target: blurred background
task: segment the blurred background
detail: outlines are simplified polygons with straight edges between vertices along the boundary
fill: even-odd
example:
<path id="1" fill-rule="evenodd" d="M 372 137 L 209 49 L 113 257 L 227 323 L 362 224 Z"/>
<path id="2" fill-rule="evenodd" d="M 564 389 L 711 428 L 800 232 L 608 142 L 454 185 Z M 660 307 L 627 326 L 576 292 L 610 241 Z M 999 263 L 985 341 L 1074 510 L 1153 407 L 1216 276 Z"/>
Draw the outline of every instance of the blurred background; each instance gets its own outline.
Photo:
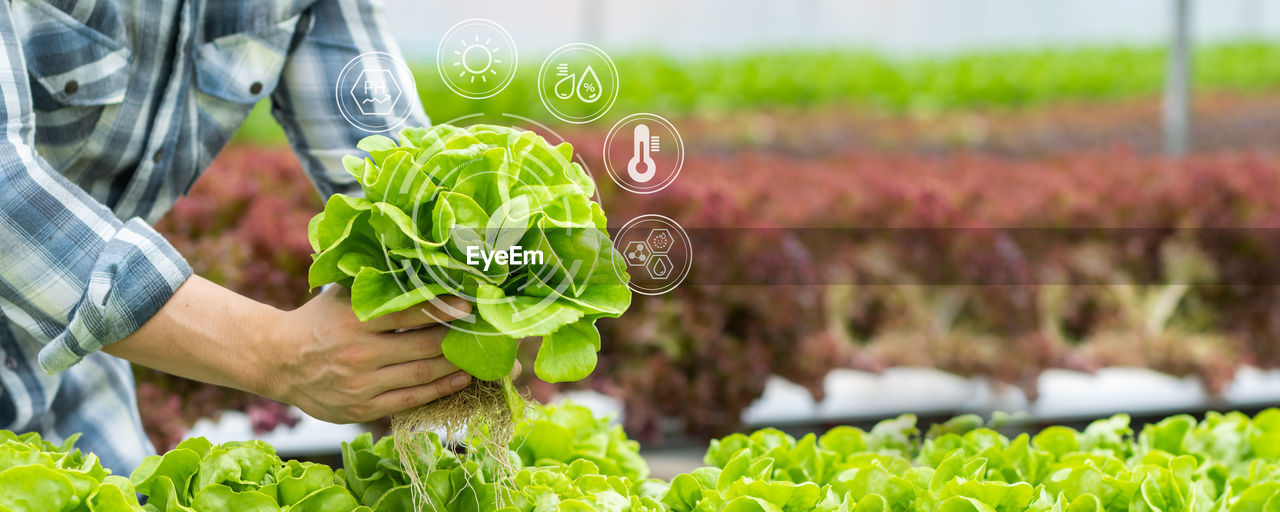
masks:
<path id="1" fill-rule="evenodd" d="M 880 2 L 873 0 L 800 0 L 793 2 L 706 0 L 694 3 L 676 0 L 626 1 L 553 0 L 515 4 L 498 0 L 417 3 L 404 0 L 387 0 L 388 23 L 407 53 L 433 58 L 441 34 L 458 21 L 478 16 L 498 22 L 518 37 L 521 51 L 543 54 L 569 41 L 588 41 L 614 52 L 653 51 L 685 57 L 794 49 L 838 50 L 859 49 L 906 57 L 1009 48 L 1114 44 L 1160 45 L 1167 41 L 1174 11 L 1169 0 L 1132 0 L 1121 3 L 1098 0 L 1082 0 L 1070 2 L 1002 0 Z M 1202 0 L 1191 5 L 1196 22 L 1192 32 L 1197 39 L 1223 41 L 1266 37 L 1280 29 L 1280 6 L 1265 0 Z"/>
<path id="2" fill-rule="evenodd" d="M 927 422 L 962 413 L 1011 412 L 1023 424 L 1080 423 L 1121 411 L 1141 419 L 1214 409 L 1252 410 L 1280 402 L 1280 272 L 1280 126 L 1280 3 L 1257 0 L 1002 0 L 651 1 L 429 2 L 387 0 L 383 12 L 414 73 L 425 110 L 437 122 L 468 116 L 542 123 L 574 146 L 596 178 L 613 227 L 641 213 L 662 213 L 694 232 L 695 256 L 690 278 L 670 294 L 637 298 L 624 318 L 599 322 L 605 341 L 598 369 L 586 382 L 556 387 L 525 376 L 522 383 L 540 401 L 567 396 L 618 416 L 630 435 L 643 441 L 657 476 L 694 467 L 704 437 L 770 424 L 803 432 L 841 423 L 864 424 L 909 411 Z M 290 309 L 305 301 L 310 253 L 304 226 L 321 204 L 263 103 L 228 148 L 159 226 L 201 274 L 259 300 Z M 144 423 L 159 449 L 170 447 L 192 428 L 216 441 L 264 435 L 286 456 L 320 456 L 368 426 L 327 426 L 278 403 L 138 369 Z M 660 113 L 679 127 L 687 153 L 680 178 L 660 193 L 640 196 L 618 189 L 600 170 L 605 135 L 616 120 L 634 112 Z M 578 40 L 595 44 L 611 54 L 621 77 L 617 101 L 602 120 L 568 126 L 549 115 L 536 94 L 537 67 L 555 47 Z M 520 65 L 510 86 L 491 99 L 469 100 L 450 92 L 435 71 L 439 39 L 454 23 L 478 16 L 504 25 L 520 49 Z"/>

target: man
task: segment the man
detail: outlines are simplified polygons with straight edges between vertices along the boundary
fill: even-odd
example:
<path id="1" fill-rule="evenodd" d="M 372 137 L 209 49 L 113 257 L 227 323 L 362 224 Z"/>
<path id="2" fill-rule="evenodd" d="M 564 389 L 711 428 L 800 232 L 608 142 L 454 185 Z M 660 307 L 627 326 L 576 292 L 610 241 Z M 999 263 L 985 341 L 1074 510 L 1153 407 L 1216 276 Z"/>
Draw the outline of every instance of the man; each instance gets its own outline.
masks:
<path id="1" fill-rule="evenodd" d="M 431 401 L 466 386 L 470 377 L 441 357 L 442 325 L 402 332 L 466 313 L 467 303 L 453 300 L 446 311 L 408 311 L 363 323 L 355 319 L 341 287 L 326 290 L 297 311 L 286 312 L 252 301 L 197 276 L 173 247 L 150 227 L 195 180 L 258 101 L 270 96 L 273 112 L 321 195 L 360 190 L 338 161 L 366 134 L 345 121 L 334 100 L 335 81 L 347 61 L 373 50 L 399 56 L 399 50 L 383 28 L 374 0 L 47 0 L 11 0 L 0 8 L 0 213 L 0 381 L 0 428 L 37 432 L 55 440 L 83 431 L 79 447 L 97 453 L 106 466 L 125 475 L 152 449 L 140 426 L 129 361 L 189 378 L 244 390 L 296 405 L 312 416 L 337 423 L 369 420 Z M 415 107 L 407 123 L 426 126 L 427 120 L 413 90 L 402 99 Z"/>

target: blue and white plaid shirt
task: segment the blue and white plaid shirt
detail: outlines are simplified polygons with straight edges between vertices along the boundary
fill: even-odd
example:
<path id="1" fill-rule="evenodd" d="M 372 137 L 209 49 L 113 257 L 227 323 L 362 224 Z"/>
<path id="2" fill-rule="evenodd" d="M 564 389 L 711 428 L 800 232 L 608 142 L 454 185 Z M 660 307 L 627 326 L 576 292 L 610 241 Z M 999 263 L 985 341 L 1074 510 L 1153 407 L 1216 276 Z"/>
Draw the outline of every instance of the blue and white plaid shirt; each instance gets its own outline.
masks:
<path id="1" fill-rule="evenodd" d="M 274 115 L 284 128 L 297 155 L 322 196 L 359 189 L 338 162 L 366 133 L 349 124 L 338 109 L 333 91 L 340 71 L 351 58 L 372 51 L 401 54 L 381 23 L 378 0 L 47 0 L 10 0 L 0 4 L 0 250 L 0 383 L 0 428 L 39 432 L 55 441 L 83 431 L 79 447 L 97 453 L 107 467 L 126 475 L 152 448 L 141 428 L 130 364 L 98 350 L 136 330 L 160 308 L 192 272 L 185 260 L 150 226 L 192 185 L 258 101 L 270 96 Z M 405 91 L 414 109 L 408 123 L 424 125 L 428 122 L 413 91 Z"/>

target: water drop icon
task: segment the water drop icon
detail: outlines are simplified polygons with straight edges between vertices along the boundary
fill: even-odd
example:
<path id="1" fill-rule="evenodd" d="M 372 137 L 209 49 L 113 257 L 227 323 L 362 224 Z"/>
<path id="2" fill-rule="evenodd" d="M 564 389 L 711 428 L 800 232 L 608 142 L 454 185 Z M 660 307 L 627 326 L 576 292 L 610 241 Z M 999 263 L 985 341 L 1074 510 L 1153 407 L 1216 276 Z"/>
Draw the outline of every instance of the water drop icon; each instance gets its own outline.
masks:
<path id="1" fill-rule="evenodd" d="M 566 100 L 572 98 L 574 95 L 575 83 L 575 74 L 567 74 L 555 83 L 553 87 L 554 93 L 556 97 L 562 100 Z"/>
<path id="2" fill-rule="evenodd" d="M 661 279 L 666 277 L 670 269 L 667 263 L 665 257 L 658 257 L 653 260 L 653 264 L 649 268 L 651 275 L 655 278 Z"/>
<path id="3" fill-rule="evenodd" d="M 602 90 L 598 77 L 592 67 L 588 65 L 582 74 L 577 86 L 577 93 L 578 99 L 586 103 L 593 103 L 600 99 Z"/>

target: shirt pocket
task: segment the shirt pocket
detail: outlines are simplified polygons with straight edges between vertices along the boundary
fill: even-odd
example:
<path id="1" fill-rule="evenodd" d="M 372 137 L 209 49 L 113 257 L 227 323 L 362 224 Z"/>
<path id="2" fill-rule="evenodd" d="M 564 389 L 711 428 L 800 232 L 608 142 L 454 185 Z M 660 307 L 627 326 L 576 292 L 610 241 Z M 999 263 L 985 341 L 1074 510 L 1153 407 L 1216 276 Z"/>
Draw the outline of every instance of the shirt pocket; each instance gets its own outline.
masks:
<path id="1" fill-rule="evenodd" d="M 257 31 L 229 34 L 199 45 L 196 52 L 196 67 L 197 88 L 204 94 L 249 107 L 270 95 L 277 85 L 291 45 L 300 17 L 296 15 L 281 22 Z"/>
<path id="2" fill-rule="evenodd" d="M 60 106 L 90 107 L 118 104 L 124 100 L 129 80 L 129 70 L 132 53 L 129 48 L 47 3 L 34 0 L 15 0 L 11 7 L 14 24 L 20 40 L 31 80 L 40 90 L 33 89 L 33 99 L 38 111 L 56 110 Z"/>

